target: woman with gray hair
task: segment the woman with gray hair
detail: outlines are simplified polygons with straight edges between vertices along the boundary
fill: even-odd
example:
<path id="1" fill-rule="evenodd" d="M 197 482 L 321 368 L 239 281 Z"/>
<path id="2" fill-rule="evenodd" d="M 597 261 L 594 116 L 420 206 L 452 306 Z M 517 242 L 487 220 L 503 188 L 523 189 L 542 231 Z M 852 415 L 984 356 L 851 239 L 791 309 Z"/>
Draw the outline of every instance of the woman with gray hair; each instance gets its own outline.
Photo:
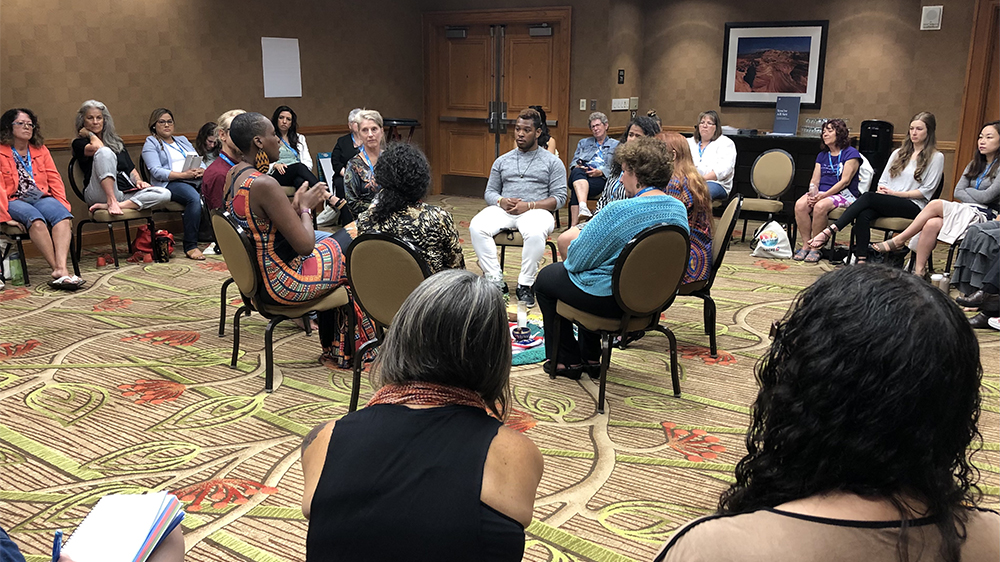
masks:
<path id="1" fill-rule="evenodd" d="M 140 210 L 165 204 L 170 201 L 170 192 L 165 188 L 153 186 L 142 179 L 120 137 L 116 132 L 113 119 L 105 104 L 96 100 L 88 100 L 82 104 L 76 116 L 75 127 L 79 135 L 72 143 L 73 156 L 83 172 L 85 201 L 92 211 L 105 209 L 112 215 L 122 215 L 124 209 Z"/>
<path id="2" fill-rule="evenodd" d="M 491 282 L 465 270 L 446 270 L 425 279 L 400 307 L 372 372 L 373 386 L 379 388 L 365 408 L 317 427 L 304 439 L 302 461 L 304 477 L 303 512 L 309 520 L 306 560 L 522 560 L 526 528 L 531 522 L 535 494 L 544 468 L 538 448 L 528 437 L 503 425 L 510 403 L 511 346 L 506 311 L 502 297 Z"/>
<path id="3" fill-rule="evenodd" d="M 380 188 L 375 180 L 374 169 L 385 143 L 383 133 L 383 119 L 379 112 L 374 110 L 363 110 L 357 115 L 358 127 L 358 136 L 361 142 L 358 154 L 348 162 L 344 178 L 345 194 L 351 212 L 356 217 L 369 208 Z"/>
<path id="4" fill-rule="evenodd" d="M 362 141 L 359 135 L 359 128 L 358 115 L 363 111 L 360 107 L 350 110 L 348 117 L 348 124 L 349 130 L 348 134 L 339 137 L 331 155 L 331 161 L 334 173 L 334 177 L 332 183 L 335 195 L 341 199 L 346 199 L 344 184 L 344 178 L 347 166 L 351 159 L 358 155 Z M 353 221 L 354 217 L 349 208 L 341 207 L 339 224 L 346 225 Z"/>

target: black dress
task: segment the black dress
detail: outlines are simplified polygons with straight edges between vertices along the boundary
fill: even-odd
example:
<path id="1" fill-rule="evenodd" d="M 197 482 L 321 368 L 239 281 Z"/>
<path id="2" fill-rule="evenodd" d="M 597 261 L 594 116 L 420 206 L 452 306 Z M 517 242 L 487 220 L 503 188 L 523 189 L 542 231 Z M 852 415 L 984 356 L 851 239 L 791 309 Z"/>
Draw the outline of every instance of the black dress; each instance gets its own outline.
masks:
<path id="1" fill-rule="evenodd" d="M 489 446 L 502 424 L 478 408 L 455 405 L 423 409 L 384 404 L 366 407 L 337 421 L 330 440 L 327 456 L 311 505 L 306 562 L 342 560 L 390 561 L 520 561 L 524 553 L 524 531 L 521 524 L 480 502 L 484 466 Z"/>

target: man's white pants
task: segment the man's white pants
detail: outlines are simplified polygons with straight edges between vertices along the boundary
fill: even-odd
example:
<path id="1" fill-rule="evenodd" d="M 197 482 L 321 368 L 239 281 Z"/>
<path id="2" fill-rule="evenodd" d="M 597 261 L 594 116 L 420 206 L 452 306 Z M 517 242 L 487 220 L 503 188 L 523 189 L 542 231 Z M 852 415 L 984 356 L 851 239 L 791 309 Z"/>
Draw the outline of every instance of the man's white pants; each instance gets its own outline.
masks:
<path id="1" fill-rule="evenodd" d="M 512 215 L 497 206 L 491 206 L 484 209 L 473 218 L 470 224 L 471 241 L 478 258 L 479 265 L 486 278 L 498 283 L 503 279 L 497 255 L 497 246 L 492 238 L 502 230 L 516 228 L 524 239 L 520 274 L 518 278 L 518 285 L 532 286 L 537 275 L 539 262 L 545 251 L 547 237 L 554 231 L 554 218 L 550 211 L 539 209 L 533 209 L 519 215 Z"/>

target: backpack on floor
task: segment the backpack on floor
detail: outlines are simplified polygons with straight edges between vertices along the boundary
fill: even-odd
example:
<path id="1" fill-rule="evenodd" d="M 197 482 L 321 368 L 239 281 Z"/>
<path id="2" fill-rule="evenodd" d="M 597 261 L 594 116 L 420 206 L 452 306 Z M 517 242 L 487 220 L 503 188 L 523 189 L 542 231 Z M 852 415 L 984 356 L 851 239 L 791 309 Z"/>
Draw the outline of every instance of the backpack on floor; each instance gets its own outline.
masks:
<path id="1" fill-rule="evenodd" d="M 774 220 L 765 223 L 755 231 L 751 245 L 752 252 L 750 256 L 757 257 L 785 259 L 792 257 L 791 246 L 787 234 L 782 226 Z"/>

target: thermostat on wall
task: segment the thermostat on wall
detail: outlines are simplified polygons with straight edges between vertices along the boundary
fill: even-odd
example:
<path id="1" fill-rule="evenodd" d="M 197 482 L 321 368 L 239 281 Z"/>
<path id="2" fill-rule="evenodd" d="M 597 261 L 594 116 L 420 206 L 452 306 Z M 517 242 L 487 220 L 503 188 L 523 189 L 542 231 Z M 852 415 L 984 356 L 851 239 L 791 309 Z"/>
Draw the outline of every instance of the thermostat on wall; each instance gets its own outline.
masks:
<path id="1" fill-rule="evenodd" d="M 943 5 L 937 5 L 935 6 L 923 6 L 920 27 L 921 30 L 940 30 L 941 26 L 943 11 Z"/>

